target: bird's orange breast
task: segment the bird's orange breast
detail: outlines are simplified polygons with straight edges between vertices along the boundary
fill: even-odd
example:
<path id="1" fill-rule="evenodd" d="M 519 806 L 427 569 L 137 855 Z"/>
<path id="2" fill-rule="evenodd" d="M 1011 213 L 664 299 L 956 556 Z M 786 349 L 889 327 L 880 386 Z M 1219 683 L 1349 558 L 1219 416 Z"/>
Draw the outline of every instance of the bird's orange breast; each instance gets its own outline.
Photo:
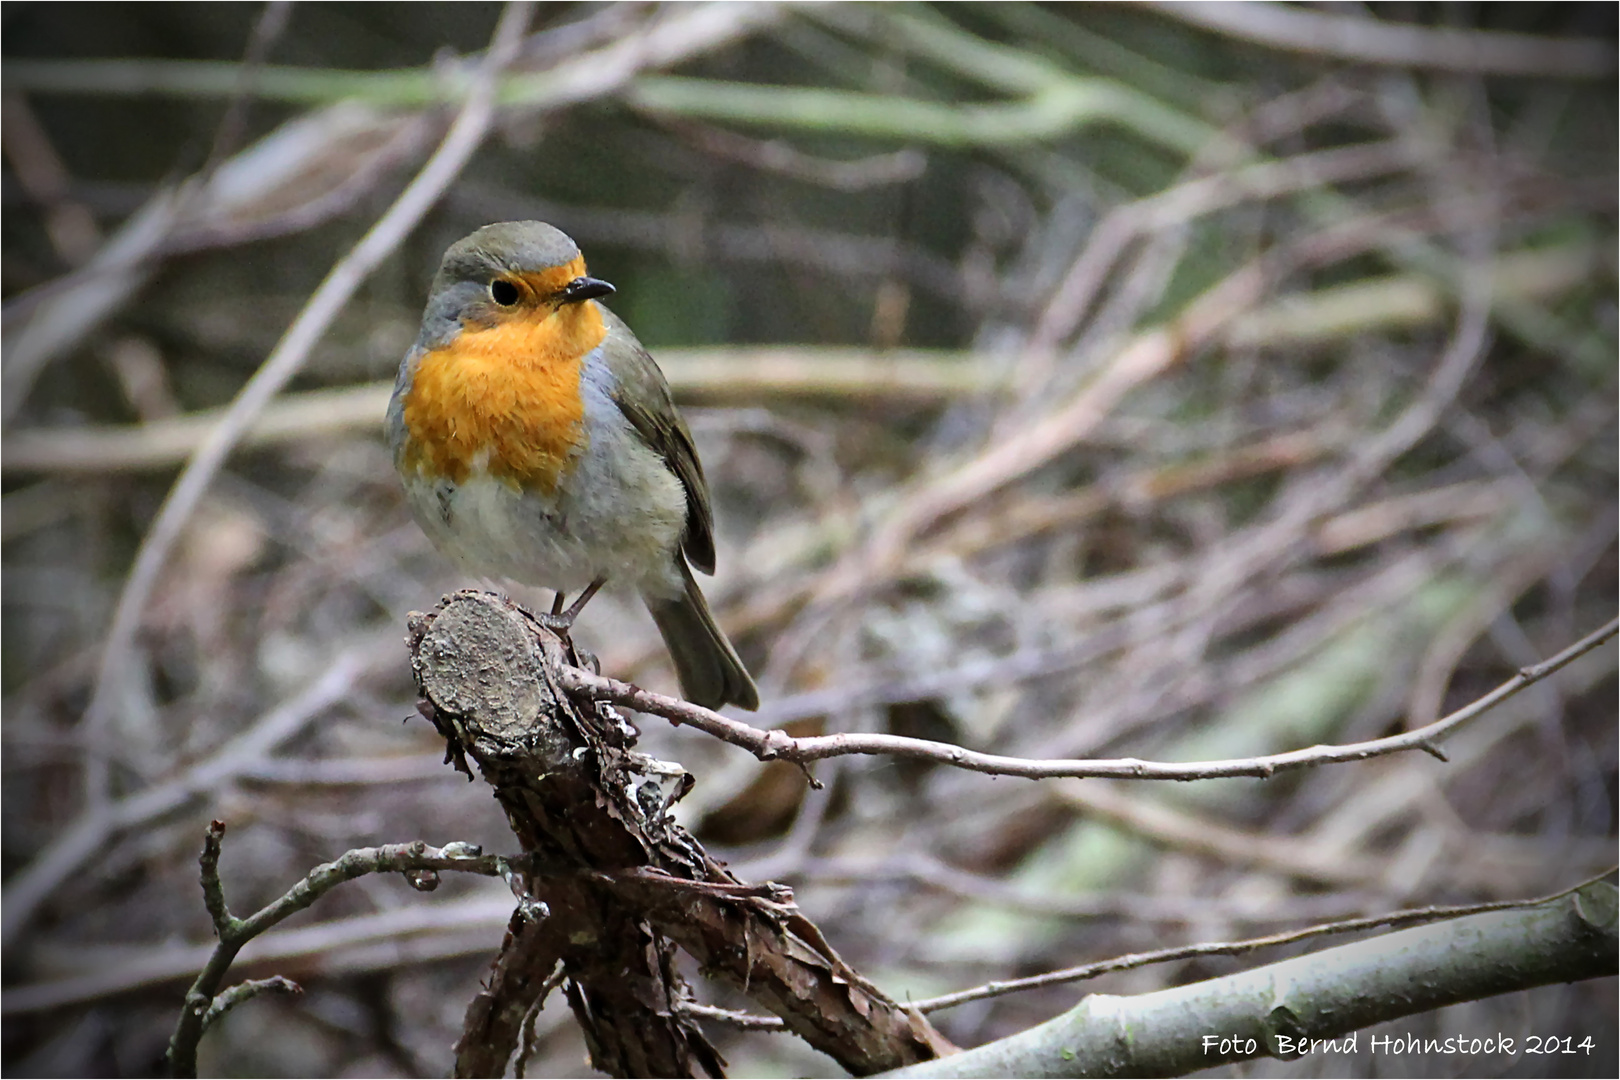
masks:
<path id="1" fill-rule="evenodd" d="M 521 314 L 486 328 L 464 328 L 451 344 L 426 353 L 420 358 L 402 408 L 407 437 L 402 466 L 419 474 L 460 483 L 480 470 L 517 488 L 553 493 L 574 455 L 587 443 L 581 380 L 584 356 L 606 337 L 606 328 L 596 304 L 587 302 Z"/>

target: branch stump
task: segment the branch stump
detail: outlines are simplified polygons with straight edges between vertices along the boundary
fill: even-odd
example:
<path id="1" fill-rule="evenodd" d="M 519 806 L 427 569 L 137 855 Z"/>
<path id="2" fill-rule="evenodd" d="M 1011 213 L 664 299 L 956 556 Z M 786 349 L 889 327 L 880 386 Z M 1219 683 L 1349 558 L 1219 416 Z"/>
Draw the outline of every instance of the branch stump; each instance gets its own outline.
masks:
<path id="1" fill-rule="evenodd" d="M 955 1050 L 921 1015 L 896 1003 L 841 961 L 821 933 L 795 906 L 790 888 L 777 884 L 749 885 L 736 879 L 669 815 L 668 808 L 693 784 L 690 774 L 634 750 L 638 732 L 612 706 L 564 693 L 554 673 L 578 662 L 571 646 L 505 597 L 466 590 L 446 598 L 432 614 L 412 616 L 409 641 L 422 712 L 447 739 L 447 760 L 471 775 L 470 760 L 493 790 L 523 851 L 508 878 L 521 899 L 483 989 L 470 1005 L 456 1052 L 456 1076 L 501 1076 L 520 1043 L 525 1018 L 558 980 L 583 1031 L 595 1068 L 617 1076 L 722 1076 L 724 1062 L 682 1006 L 692 993 L 674 967 L 677 947 L 697 960 L 704 975 L 739 990 L 854 1075 L 866 1075 L 934 1058 Z"/>

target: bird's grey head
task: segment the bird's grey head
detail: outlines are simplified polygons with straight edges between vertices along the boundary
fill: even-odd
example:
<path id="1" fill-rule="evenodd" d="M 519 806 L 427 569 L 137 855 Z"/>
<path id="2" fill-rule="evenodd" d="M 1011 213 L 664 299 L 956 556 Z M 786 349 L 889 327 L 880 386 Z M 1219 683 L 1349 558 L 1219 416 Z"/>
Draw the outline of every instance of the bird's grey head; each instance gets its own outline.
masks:
<path id="1" fill-rule="evenodd" d="M 575 242 L 556 227 L 539 221 L 516 221 L 486 225 L 451 246 L 442 259 L 424 315 L 418 345 L 429 350 L 447 343 L 464 326 L 490 326 L 517 314 L 534 314 L 613 293 L 612 285 L 586 275 L 584 260 Z"/>

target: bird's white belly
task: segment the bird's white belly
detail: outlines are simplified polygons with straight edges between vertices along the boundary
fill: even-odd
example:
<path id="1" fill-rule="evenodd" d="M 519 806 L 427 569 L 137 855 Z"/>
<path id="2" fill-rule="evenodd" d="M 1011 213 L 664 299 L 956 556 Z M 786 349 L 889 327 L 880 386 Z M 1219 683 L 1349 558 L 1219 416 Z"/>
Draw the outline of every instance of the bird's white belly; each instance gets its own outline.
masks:
<path id="1" fill-rule="evenodd" d="M 417 476 L 404 478 L 408 499 L 423 529 L 438 548 L 468 572 L 568 592 L 578 591 L 600 576 L 614 585 L 661 597 L 678 595 L 684 585 L 674 562 L 685 530 L 687 503 L 684 488 L 662 459 L 628 430 L 608 430 L 605 438 L 600 435 L 580 454 L 554 494 L 520 489 L 479 469 L 458 485 Z"/>

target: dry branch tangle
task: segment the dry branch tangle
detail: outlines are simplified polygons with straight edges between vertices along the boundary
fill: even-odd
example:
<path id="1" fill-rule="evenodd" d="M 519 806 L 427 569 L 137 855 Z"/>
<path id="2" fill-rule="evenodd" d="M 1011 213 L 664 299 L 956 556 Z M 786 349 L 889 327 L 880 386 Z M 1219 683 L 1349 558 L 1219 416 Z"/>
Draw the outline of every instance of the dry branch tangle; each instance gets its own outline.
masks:
<path id="1" fill-rule="evenodd" d="M 632 750 L 637 733 L 609 705 L 571 698 L 557 688 L 566 647 L 503 597 L 465 591 L 447 599 L 434 614 L 413 618 L 410 643 L 423 711 L 447 737 L 450 758 L 476 762 L 503 808 L 529 862 L 521 874 L 531 900 L 545 907 L 538 919 L 517 912 L 484 993 L 472 1004 L 458 1053 L 458 1075 L 498 1073 L 513 1051 L 522 1017 L 559 961 L 568 978 L 567 997 L 584 1029 L 597 1067 L 622 1075 L 691 1075 L 697 1066 L 718 1073 L 719 1058 L 678 1007 L 690 994 L 670 963 L 676 945 L 697 959 L 708 976 L 724 981 L 783 1018 L 789 1028 L 858 1076 L 925 1060 L 952 1049 L 921 1017 L 896 1004 L 843 963 L 782 887 L 743 885 L 707 854 L 666 812 L 691 778 Z M 678 775 L 678 789 L 668 793 L 659 782 Z"/>

